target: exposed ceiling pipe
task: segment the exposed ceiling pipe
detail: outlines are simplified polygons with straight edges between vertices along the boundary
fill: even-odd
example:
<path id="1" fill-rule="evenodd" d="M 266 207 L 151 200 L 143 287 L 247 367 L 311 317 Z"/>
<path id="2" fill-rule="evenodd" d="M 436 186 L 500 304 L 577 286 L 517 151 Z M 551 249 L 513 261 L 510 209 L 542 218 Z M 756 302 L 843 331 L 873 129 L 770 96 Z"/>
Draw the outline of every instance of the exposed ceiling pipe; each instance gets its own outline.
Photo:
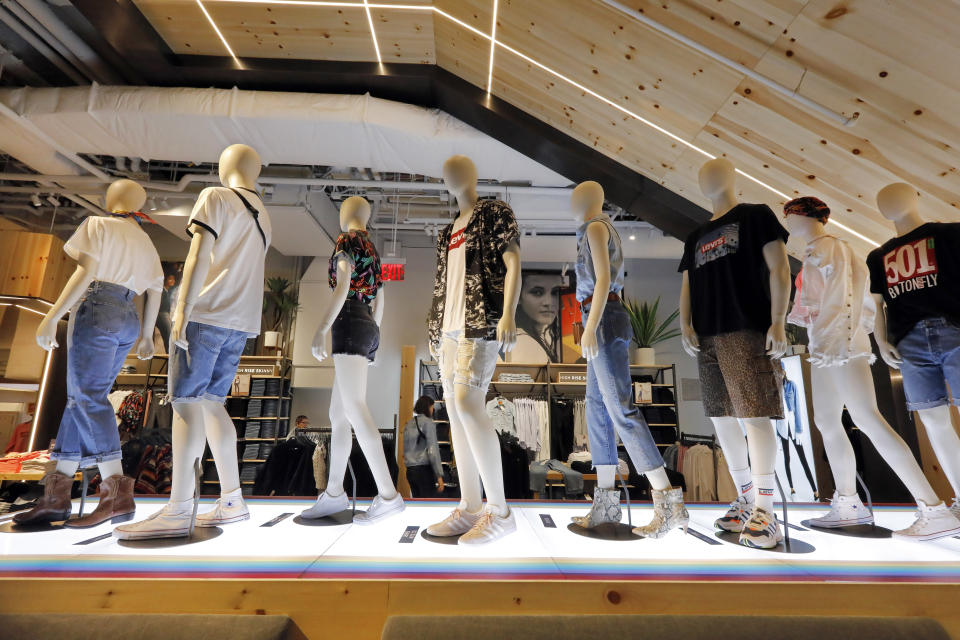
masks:
<path id="1" fill-rule="evenodd" d="M 11 51 L 0 45 L 0 77 L 3 71 L 11 73 L 18 78 L 21 83 L 33 86 L 47 86 L 50 84 L 36 73 Z"/>
<path id="2" fill-rule="evenodd" d="M 91 69 L 70 50 L 62 41 L 57 38 L 29 12 L 14 0 L 0 0 L 0 4 L 22 21 L 32 31 L 76 69 L 85 76 L 87 84 L 94 78 Z"/>
<path id="3" fill-rule="evenodd" d="M 89 84 L 88 80 L 64 60 L 61 56 L 35 35 L 19 20 L 5 8 L 0 7 L 0 20 L 19 36 L 51 62 L 74 82 L 81 85 Z"/>
<path id="4" fill-rule="evenodd" d="M 9 118 L 21 126 L 27 129 L 34 135 L 57 151 L 61 155 L 102 181 L 101 183 L 112 182 L 113 178 L 97 167 L 80 157 L 75 153 L 67 149 L 57 142 L 28 119 L 21 116 L 0 100 L 0 114 Z M 60 181 L 56 178 L 40 175 L 36 181 Z M 65 180 L 74 179 L 78 177 L 69 175 L 59 177 Z M 4 11 L 0 7 L 0 12 Z"/>
<path id="5" fill-rule="evenodd" d="M 793 89 L 781 84 L 770 78 L 709 48 L 681 33 L 656 21 L 616 0 L 601 0 L 607 5 L 630 16 L 636 20 L 657 31 L 746 76 L 768 87 L 831 120 L 835 121 L 844 126 L 851 126 L 856 123 L 859 114 L 849 117 L 828 108 L 798 93 L 797 89 Z"/>

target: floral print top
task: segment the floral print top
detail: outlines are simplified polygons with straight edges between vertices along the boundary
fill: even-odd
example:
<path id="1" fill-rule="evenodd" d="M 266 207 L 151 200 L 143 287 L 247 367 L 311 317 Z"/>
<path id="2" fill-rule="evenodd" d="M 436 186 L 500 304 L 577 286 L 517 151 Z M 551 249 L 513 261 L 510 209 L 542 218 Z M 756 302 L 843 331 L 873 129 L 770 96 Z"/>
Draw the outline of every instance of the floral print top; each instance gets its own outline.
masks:
<path id="1" fill-rule="evenodd" d="M 369 304 L 374 300 L 383 284 L 380 259 L 377 251 L 367 232 L 358 230 L 341 233 L 338 237 L 334 251 L 330 259 L 328 280 L 330 288 L 335 288 L 337 284 L 337 264 L 341 256 L 346 258 L 351 264 L 352 268 L 348 298 Z"/>
<path id="2" fill-rule="evenodd" d="M 511 244 L 519 239 L 519 229 L 513 212 L 509 205 L 499 200 L 486 199 L 477 201 L 471 217 L 465 228 L 465 338 L 495 340 L 497 325 L 503 313 L 506 266 L 502 256 Z M 440 232 L 437 241 L 437 267 L 431 311 L 428 320 L 429 339 L 433 344 L 439 343 L 442 336 L 443 317 L 446 300 L 447 268 L 447 254 L 453 221 Z"/>

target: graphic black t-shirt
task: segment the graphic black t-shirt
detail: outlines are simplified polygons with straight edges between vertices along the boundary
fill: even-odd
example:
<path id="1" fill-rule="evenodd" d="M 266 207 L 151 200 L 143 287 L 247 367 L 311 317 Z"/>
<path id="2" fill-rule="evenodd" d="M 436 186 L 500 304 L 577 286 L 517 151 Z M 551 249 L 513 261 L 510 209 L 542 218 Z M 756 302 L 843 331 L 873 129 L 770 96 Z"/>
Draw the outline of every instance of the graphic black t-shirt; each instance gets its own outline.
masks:
<path id="1" fill-rule="evenodd" d="M 942 317 L 960 326 L 960 223 L 926 223 L 906 234 L 892 239 L 870 253 L 866 258 L 871 280 L 870 292 L 882 295 L 887 307 L 888 339 L 895 345 L 921 320 Z"/>
<path id="2" fill-rule="evenodd" d="M 767 204 L 744 204 L 736 206 L 722 216 L 699 227 L 687 238 L 679 272 L 688 271 L 694 330 L 700 336 L 710 336 L 742 330 L 753 330 L 765 333 L 771 325 L 771 302 L 769 288 L 769 273 L 763 254 L 763 247 L 771 241 L 781 240 L 785 242 L 789 235 Z"/>

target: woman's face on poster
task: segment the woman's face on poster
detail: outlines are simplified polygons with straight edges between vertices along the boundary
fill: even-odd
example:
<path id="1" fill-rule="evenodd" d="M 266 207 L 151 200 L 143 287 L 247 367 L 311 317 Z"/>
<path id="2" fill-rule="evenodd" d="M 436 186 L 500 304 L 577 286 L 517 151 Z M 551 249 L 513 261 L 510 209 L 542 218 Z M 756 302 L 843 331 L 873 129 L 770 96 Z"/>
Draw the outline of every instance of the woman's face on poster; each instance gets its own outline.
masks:
<path id="1" fill-rule="evenodd" d="M 520 305 L 525 314 L 529 317 L 539 326 L 544 327 L 556 321 L 559 308 L 559 297 L 561 286 L 561 280 L 559 275 L 538 274 L 523 275 L 523 280 L 520 298 Z"/>

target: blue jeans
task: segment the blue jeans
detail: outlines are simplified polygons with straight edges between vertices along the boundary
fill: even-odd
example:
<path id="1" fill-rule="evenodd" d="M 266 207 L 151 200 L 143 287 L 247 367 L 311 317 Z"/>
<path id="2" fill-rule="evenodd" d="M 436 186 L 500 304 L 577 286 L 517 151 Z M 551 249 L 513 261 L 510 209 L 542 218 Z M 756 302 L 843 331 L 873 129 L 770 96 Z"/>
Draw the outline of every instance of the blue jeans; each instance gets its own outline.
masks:
<path id="1" fill-rule="evenodd" d="M 120 285 L 95 281 L 88 288 L 70 322 L 67 357 L 67 403 L 62 417 L 51 458 L 78 462 L 82 469 L 103 462 L 121 459 L 121 447 L 115 412 L 108 400 L 108 395 L 127 355 L 137 339 L 140 330 L 138 316 L 133 302 L 134 292 Z"/>
<path id="2" fill-rule="evenodd" d="M 235 378 L 238 365 L 248 337 L 246 332 L 190 321 L 185 329 L 188 351 L 175 344 L 170 355 L 169 378 L 170 393 L 173 402 L 192 402 L 207 400 L 223 403 L 230 391 Z"/>
<path id="3" fill-rule="evenodd" d="M 616 465 L 618 461 L 616 446 L 616 433 L 620 437 L 637 471 L 644 473 L 665 465 L 647 424 L 638 407 L 633 404 L 631 375 L 629 365 L 629 348 L 632 332 L 628 314 L 619 301 L 608 301 L 597 329 L 598 355 L 587 362 L 586 414 L 591 457 L 594 465 Z"/>
<path id="4" fill-rule="evenodd" d="M 932 318 L 918 322 L 896 346 L 904 360 L 900 367 L 902 375 L 908 410 L 913 411 L 938 407 L 949 403 L 947 383 L 953 394 L 952 404 L 960 406 L 960 327 L 943 318 Z"/>

